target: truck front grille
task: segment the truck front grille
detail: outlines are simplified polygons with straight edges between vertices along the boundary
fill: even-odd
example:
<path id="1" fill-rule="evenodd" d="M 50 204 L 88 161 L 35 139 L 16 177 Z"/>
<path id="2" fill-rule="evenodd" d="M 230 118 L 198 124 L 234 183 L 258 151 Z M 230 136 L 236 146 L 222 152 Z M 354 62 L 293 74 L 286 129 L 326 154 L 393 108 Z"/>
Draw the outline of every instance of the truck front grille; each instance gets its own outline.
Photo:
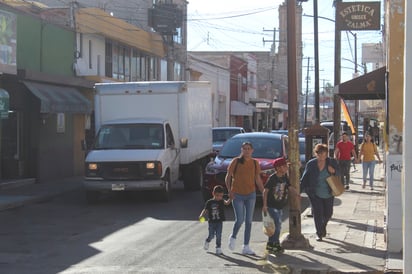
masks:
<path id="1" fill-rule="evenodd" d="M 146 162 L 107 162 L 105 163 L 100 163 L 99 168 L 99 174 L 103 179 L 108 180 L 134 180 L 153 179 L 157 179 L 161 176 L 158 174 L 156 169 L 146 169 Z"/>

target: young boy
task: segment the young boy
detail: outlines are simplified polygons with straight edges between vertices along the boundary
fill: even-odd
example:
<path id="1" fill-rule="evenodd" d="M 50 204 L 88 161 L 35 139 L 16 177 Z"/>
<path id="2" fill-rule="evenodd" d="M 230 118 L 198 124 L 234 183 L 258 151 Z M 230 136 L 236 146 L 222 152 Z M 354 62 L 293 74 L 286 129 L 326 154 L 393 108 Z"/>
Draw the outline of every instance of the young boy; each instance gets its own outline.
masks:
<path id="1" fill-rule="evenodd" d="M 199 218 L 200 219 L 206 215 L 208 216 L 208 228 L 209 234 L 204 244 L 204 249 L 208 251 L 209 244 L 216 234 L 216 255 L 222 255 L 221 245 L 221 241 L 223 222 L 225 219 L 224 209 L 224 205 L 230 205 L 230 199 L 224 201 L 223 198 L 224 190 L 222 186 L 218 185 L 214 187 L 212 194 L 213 194 L 213 198 L 209 200 L 205 203 L 205 206 L 200 215 Z"/>
<path id="2" fill-rule="evenodd" d="M 279 239 L 281 230 L 282 218 L 283 213 L 282 209 L 288 202 L 288 196 L 289 192 L 294 195 L 298 195 L 297 191 L 290 185 L 287 175 L 288 170 L 287 161 L 283 158 L 278 158 L 274 160 L 273 165 L 275 169 L 275 173 L 270 176 L 267 182 L 264 187 L 263 196 L 263 204 L 262 211 L 269 214 L 274 220 L 275 224 L 275 233 L 269 237 L 266 247 L 267 253 L 274 254 L 283 252 L 283 248 L 281 247 Z"/>

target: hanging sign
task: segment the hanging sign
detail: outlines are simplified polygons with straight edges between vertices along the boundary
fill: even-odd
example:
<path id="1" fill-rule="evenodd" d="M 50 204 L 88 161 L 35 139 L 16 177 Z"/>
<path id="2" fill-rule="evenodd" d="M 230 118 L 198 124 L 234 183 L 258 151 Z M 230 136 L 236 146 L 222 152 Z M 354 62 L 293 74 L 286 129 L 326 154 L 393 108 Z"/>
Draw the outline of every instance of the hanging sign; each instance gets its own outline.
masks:
<path id="1" fill-rule="evenodd" d="M 380 17 L 380 10 L 381 2 L 337 2 L 336 11 L 336 27 L 340 30 L 362 31 L 363 30 L 381 30 Z"/>

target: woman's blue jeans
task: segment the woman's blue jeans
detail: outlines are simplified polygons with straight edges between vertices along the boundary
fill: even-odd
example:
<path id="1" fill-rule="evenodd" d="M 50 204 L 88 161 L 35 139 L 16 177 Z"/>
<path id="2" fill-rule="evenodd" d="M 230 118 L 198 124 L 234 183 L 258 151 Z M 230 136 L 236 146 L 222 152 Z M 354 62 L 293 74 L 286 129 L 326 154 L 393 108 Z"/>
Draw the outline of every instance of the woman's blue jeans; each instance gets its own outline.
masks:
<path id="1" fill-rule="evenodd" d="M 279 239 L 281 230 L 282 220 L 283 210 L 281 209 L 272 208 L 268 208 L 268 212 L 271 217 L 273 218 L 275 225 L 275 231 L 273 235 L 269 237 L 268 242 L 271 243 L 279 243 Z"/>
<path id="2" fill-rule="evenodd" d="M 363 182 L 366 182 L 367 180 L 367 174 L 369 170 L 369 183 L 370 187 L 373 187 L 374 176 L 374 172 L 376 161 L 374 160 L 372 161 L 366 162 L 362 162 L 363 174 Z"/>
<path id="3" fill-rule="evenodd" d="M 231 237 L 236 238 L 237 235 L 244 221 L 245 222 L 244 245 L 248 245 L 250 240 L 252 223 L 254 210 L 256 201 L 256 191 L 247 195 L 235 194 L 234 198 L 232 202 L 235 217 L 235 221 Z"/>

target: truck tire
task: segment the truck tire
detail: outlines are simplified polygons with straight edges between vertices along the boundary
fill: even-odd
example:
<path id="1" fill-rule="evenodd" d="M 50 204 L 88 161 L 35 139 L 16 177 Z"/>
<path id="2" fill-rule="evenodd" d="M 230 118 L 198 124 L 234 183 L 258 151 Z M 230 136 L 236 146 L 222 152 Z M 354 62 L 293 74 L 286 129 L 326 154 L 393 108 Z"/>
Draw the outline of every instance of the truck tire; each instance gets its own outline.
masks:
<path id="1" fill-rule="evenodd" d="M 202 165 L 198 163 L 194 163 L 196 164 L 193 164 L 188 168 L 186 170 L 183 183 L 184 183 L 184 189 L 190 191 L 199 190 L 203 186 L 204 180 L 204 173 Z"/>
<path id="2" fill-rule="evenodd" d="M 171 199 L 171 186 L 170 177 L 169 173 L 167 173 L 164 178 L 165 186 L 160 196 L 161 196 L 161 200 L 164 202 L 169 202 Z"/>
<path id="3" fill-rule="evenodd" d="M 91 204 L 95 204 L 99 201 L 100 193 L 97 191 L 88 191 L 90 190 L 86 191 L 86 197 L 87 203 Z"/>

